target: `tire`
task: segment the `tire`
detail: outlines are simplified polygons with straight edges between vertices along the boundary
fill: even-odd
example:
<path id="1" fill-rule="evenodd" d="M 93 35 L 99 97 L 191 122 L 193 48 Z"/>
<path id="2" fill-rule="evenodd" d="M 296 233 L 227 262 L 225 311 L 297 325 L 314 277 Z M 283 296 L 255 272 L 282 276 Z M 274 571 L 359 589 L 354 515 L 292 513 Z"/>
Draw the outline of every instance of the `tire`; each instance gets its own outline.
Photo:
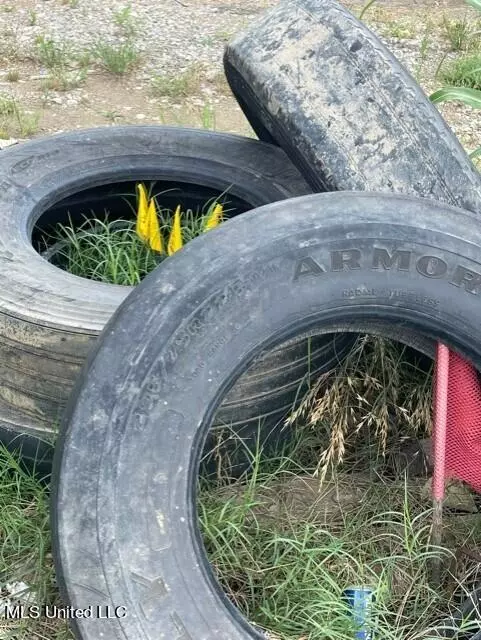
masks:
<path id="1" fill-rule="evenodd" d="M 66 219 L 66 210 L 78 220 L 88 207 L 88 188 L 103 185 L 97 195 L 104 207 L 112 203 L 112 183 L 138 179 L 158 179 L 170 184 L 182 184 L 190 202 L 205 202 L 207 189 L 229 190 L 229 196 L 245 209 L 310 192 L 310 188 L 280 149 L 252 140 L 232 135 L 172 127 L 130 126 L 79 131 L 25 143 L 2 153 L 0 157 L 0 373 L 0 440 L 11 449 L 21 448 L 27 460 L 33 461 L 40 449 L 45 471 L 51 463 L 54 426 L 59 420 L 76 376 L 98 334 L 131 289 L 78 278 L 49 264 L 32 248 L 32 231 L 43 212 L 48 211 L 40 221 L 47 226 Z M 283 407 L 294 400 L 293 386 L 300 385 L 308 368 L 307 345 L 306 341 L 283 353 L 274 354 L 269 368 L 283 367 L 291 386 L 283 387 L 272 374 L 271 403 L 266 390 L 260 410 L 266 414 L 273 413 L 272 402 L 281 401 Z M 257 429 L 259 415 L 256 397 L 243 396 L 234 390 L 233 416 L 224 410 L 223 421 L 239 422 L 238 411 L 242 406 L 247 431 Z M 335 345 L 323 338 L 315 343 L 313 367 L 318 369 L 331 362 L 335 352 L 347 349 L 350 344 L 346 337 Z M 295 357 L 295 366 L 289 379 L 289 359 Z M 279 412 L 269 418 L 271 426 L 279 416 Z"/>
<path id="2" fill-rule="evenodd" d="M 401 193 L 431 198 L 481 214 L 481 178 L 453 133 L 418 85 L 375 35 L 335 0 L 286 0 L 264 15 L 227 45 L 224 58 L 225 72 L 232 91 L 260 139 L 278 142 L 315 191 L 358 190 Z"/>
<path id="3" fill-rule="evenodd" d="M 73 606 L 126 606 L 127 617 L 120 619 L 77 619 L 74 626 L 82 640 L 155 640 L 162 637 L 195 640 L 244 640 L 263 637 L 250 627 L 220 591 L 206 561 L 195 518 L 195 485 L 199 459 L 210 421 L 226 394 L 257 354 L 295 336 L 329 331 L 369 331 L 371 322 L 384 325 L 385 335 L 397 338 L 403 329 L 422 332 L 430 342 L 441 340 L 481 367 L 481 337 L 479 326 L 481 279 L 481 232 L 474 216 L 434 201 L 371 193 L 328 193 L 279 202 L 248 213 L 191 242 L 184 250 L 150 274 L 123 304 L 105 330 L 72 395 L 56 455 L 52 519 L 57 570 L 64 598 Z M 162 291 L 167 285 L 170 292 L 167 299 Z M 219 254 L 219 244 L 229 249 Z"/>

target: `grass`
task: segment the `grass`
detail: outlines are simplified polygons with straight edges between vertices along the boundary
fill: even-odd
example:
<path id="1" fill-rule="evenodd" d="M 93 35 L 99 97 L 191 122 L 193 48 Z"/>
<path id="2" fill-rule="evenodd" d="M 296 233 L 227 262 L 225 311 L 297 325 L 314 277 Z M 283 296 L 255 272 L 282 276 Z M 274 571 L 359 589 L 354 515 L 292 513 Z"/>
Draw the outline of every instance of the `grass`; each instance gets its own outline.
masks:
<path id="1" fill-rule="evenodd" d="M 10 95 L 0 93 L 0 138 L 4 138 L 16 137 L 27 138 L 37 133 L 39 124 L 39 113 L 31 113 L 24 110 L 18 102 Z"/>
<path id="2" fill-rule="evenodd" d="M 416 35 L 416 30 L 413 24 L 406 21 L 390 21 L 386 23 L 383 27 L 382 31 L 385 36 L 394 38 L 399 39 L 413 39 Z"/>
<path id="3" fill-rule="evenodd" d="M 448 40 L 452 51 L 465 52 L 470 50 L 479 48 L 479 31 L 481 27 L 481 21 L 471 21 L 466 13 L 462 19 L 448 20 L 445 15 L 443 18 L 443 29 L 445 38 Z"/>
<path id="4" fill-rule="evenodd" d="M 119 28 L 123 34 L 127 39 L 133 39 L 136 35 L 138 31 L 138 27 L 137 23 L 132 14 L 132 8 L 130 4 L 128 4 L 114 14 L 114 22 Z"/>
<path id="5" fill-rule="evenodd" d="M 349 462 L 361 446 L 372 450 L 370 455 L 378 460 L 380 454 L 383 458 L 391 446 L 391 441 L 398 442 L 401 435 L 415 437 L 431 430 L 431 396 L 429 366 L 423 359 L 412 357 L 409 350 L 399 348 L 396 343 L 368 336 L 359 340 L 348 358 L 335 369 L 319 377 L 301 404 L 292 414 L 288 422 L 292 425 L 301 420 L 320 434 L 324 433 L 328 443 L 319 453 L 317 471 L 324 478 L 329 470 L 337 467 L 345 458 Z"/>
<path id="6" fill-rule="evenodd" d="M 202 128 L 209 130 L 216 130 L 216 117 L 215 110 L 212 104 L 207 103 L 202 107 L 201 116 L 201 120 Z"/>
<path id="7" fill-rule="evenodd" d="M 16 69 L 12 69 L 7 72 L 6 76 L 6 80 L 13 83 L 18 82 L 20 78 L 20 74 L 18 70 Z"/>
<path id="8" fill-rule="evenodd" d="M 186 97 L 196 92 L 199 87 L 199 69 L 195 66 L 179 74 L 156 75 L 152 78 L 151 83 L 152 94 L 156 97 L 162 97 L 177 98 Z"/>
<path id="9" fill-rule="evenodd" d="M 151 92 L 153 96 L 160 98 L 165 97 L 175 99 L 183 98 L 200 93 L 202 86 L 204 82 L 209 85 L 218 93 L 229 96 L 231 92 L 224 73 L 220 72 L 206 77 L 204 66 L 200 64 L 195 64 L 181 73 L 175 74 L 157 74 L 151 80 Z"/>
<path id="10" fill-rule="evenodd" d="M 79 69 L 68 72 L 62 71 L 56 71 L 48 76 L 42 83 L 42 88 L 48 91 L 66 92 L 79 87 L 85 83 L 87 75 L 85 69 Z"/>
<path id="11" fill-rule="evenodd" d="M 33 9 L 29 9 L 27 14 L 28 18 L 28 26 L 35 26 L 37 23 L 38 16 L 37 12 Z"/>
<path id="12" fill-rule="evenodd" d="M 440 78 L 443 83 L 450 86 L 463 87 L 481 90 L 481 53 L 476 53 L 471 55 L 461 57 L 444 66 L 440 71 Z"/>
<path id="13" fill-rule="evenodd" d="M 391 640 L 435 637 L 426 631 L 444 621 L 450 609 L 463 600 L 479 578 L 476 561 L 455 553 L 465 547 L 476 549 L 481 542 L 481 518 L 452 512 L 445 514 L 444 548 L 431 546 L 432 510 L 423 475 L 411 477 L 405 470 L 387 467 L 388 454 L 402 433 L 425 436 L 429 430 L 429 401 L 430 371 L 396 344 L 377 338 L 362 338 L 341 368 L 318 381 L 293 420 L 298 422 L 294 437 L 275 457 L 264 457 L 260 451 L 249 452 L 253 470 L 235 481 L 204 479 L 199 482 L 198 501 L 199 520 L 205 547 L 215 573 L 228 596 L 250 620 L 277 640 L 351 640 L 355 631 L 341 592 L 351 584 L 372 586 L 376 597 L 371 624 L 375 637 Z M 441 588 L 431 582 L 432 558 L 440 558 L 444 570 Z M 332 457 L 319 494 L 323 454 L 331 449 L 333 441 L 337 442 L 336 457 Z M 341 441 L 343 452 L 341 464 L 337 456 Z M 349 438 L 345 432 L 346 419 L 350 428 Z M 479 630 L 479 620 L 472 627 Z"/>
<path id="14" fill-rule="evenodd" d="M 6 591 L 10 590 L 15 593 L 19 589 L 24 589 L 23 593 L 18 595 L 18 599 L 37 605 L 61 605 L 56 587 L 51 550 L 48 510 L 49 502 L 49 491 L 47 485 L 21 467 L 18 456 L 10 453 L 0 446 L 0 574 L 2 578 L 2 599 L 7 596 Z M 64 621 L 40 619 L 35 620 L 27 619 L 12 621 L 0 620 L 0 633 L 2 638 L 16 640 L 69 640 L 73 638 Z M 9 590 L 4 587 L 10 585 Z"/>
<path id="15" fill-rule="evenodd" d="M 445 36 L 451 47 L 452 51 L 466 51 L 469 46 L 469 43 L 471 39 L 471 25 L 466 16 L 462 19 L 450 20 L 445 16 L 443 18 L 443 27 Z"/>
<path id="16" fill-rule="evenodd" d="M 6 117 L 14 115 L 16 111 L 17 107 L 16 102 L 14 98 L 8 95 L 4 95 L 0 94 L 0 117 Z"/>
<path id="17" fill-rule="evenodd" d="M 443 87 L 430 95 L 430 100 L 435 104 L 443 102 L 455 101 L 463 103 L 475 109 L 481 109 L 481 54 L 477 53 L 470 56 L 466 56 L 458 59 L 443 68 L 442 63 L 438 69 L 441 73 L 446 86 Z M 479 160 L 481 153 L 481 146 L 469 153 L 470 157 L 475 161 L 476 166 L 480 167 Z M 481 15 L 481 0 L 465 0 L 467 5 L 476 9 Z M 480 19 L 476 24 L 480 27 Z M 480 41 L 478 37 L 478 46 Z M 480 32 L 478 28 L 478 36 Z"/>
<path id="18" fill-rule="evenodd" d="M 321 378 L 292 419 L 296 434 L 293 441 L 275 458 L 252 452 L 253 470 L 235 482 L 202 480 L 199 492 L 199 519 L 207 551 L 215 572 L 229 597 L 254 624 L 269 631 L 271 640 L 351 640 L 355 633 L 341 593 L 349 583 L 370 584 L 377 593 L 372 625 L 378 638 L 416 640 L 430 637 L 425 630 L 443 619 L 477 580 L 476 562 L 457 553 L 464 547 L 480 548 L 481 528 L 479 515 L 446 514 L 445 548 L 436 550 L 430 544 L 431 511 L 416 479 L 406 478 L 396 469 L 395 477 L 386 472 L 395 456 L 400 436 L 423 437 L 430 431 L 430 373 L 411 363 L 392 343 L 376 339 L 360 341 L 350 358 L 334 372 Z M 2 573 L 11 581 L 26 581 L 46 604 L 58 599 L 54 586 L 47 515 L 48 489 L 19 469 L 16 459 L 0 451 L 0 524 Z M 71 243 L 72 252 L 59 258 L 71 262 L 68 270 L 104 281 L 135 285 L 159 260 L 137 238 L 132 222 L 121 228 L 115 222 L 88 221 L 81 228 L 66 225 L 54 239 Z M 478 58 L 468 30 L 453 24 L 451 35 L 446 34 L 453 50 L 470 54 L 443 68 L 453 74 L 445 82 L 476 88 L 480 82 L 476 66 Z M 10 625 L 16 640 L 66 640 L 72 637 L 60 622 L 28 620 Z M 157 75 L 152 82 L 152 93 L 159 97 L 181 98 L 196 92 L 199 85 L 198 73 L 188 70 L 184 76 Z M 330 518 L 319 519 L 325 512 L 317 502 L 314 509 L 305 509 L 314 502 L 313 492 L 300 491 L 295 514 L 291 508 L 298 478 L 308 486 L 323 477 L 326 492 L 331 486 L 340 497 L 337 510 L 327 512 Z M 0 95 L 0 135 L 28 129 L 29 117 L 12 97 Z M 71 72 L 73 56 L 55 43 L 44 50 L 45 60 L 54 60 L 48 83 Z M 126 73 L 136 64 L 115 57 L 120 45 L 107 45 L 112 48 L 104 57 L 96 48 L 90 56 L 115 75 Z M 439 553 L 446 570 L 440 590 L 430 582 L 430 559 Z M 115 14 L 114 23 L 127 35 L 133 23 L 129 6 Z M 201 113 L 201 125 L 206 128 L 215 128 L 215 113 L 207 103 Z M 362 504 L 352 509 L 353 481 L 363 494 Z M 394 22 L 388 29 L 393 37 L 410 37 Z M 429 41 L 426 29 L 417 76 L 426 57 Z M 114 121 L 121 117 L 113 110 L 104 116 Z M 169 220 L 165 219 L 164 236 L 169 231 Z M 0 621 L 0 636 L 8 623 Z M 67 69 L 57 75 L 52 71 L 61 68 Z M 366 457 L 367 468 L 359 468 Z"/>
<path id="19" fill-rule="evenodd" d="M 371 625 L 375 636 L 391 640 L 427 637 L 422 633 L 443 620 L 457 598 L 463 600 L 464 590 L 460 583 L 462 571 L 454 565 L 454 550 L 465 543 L 467 534 L 472 545 L 481 543 L 480 518 L 468 525 L 456 522 L 456 515 L 446 518 L 451 537 L 448 548 L 433 548 L 430 544 L 431 511 L 428 503 L 422 503 L 416 484 L 402 481 L 398 483 L 339 474 L 329 485 L 337 500 L 331 504 L 313 491 L 305 491 L 297 496 L 304 509 L 294 514 L 285 504 L 292 492 L 294 476 L 304 482 L 312 481 L 312 469 L 297 466 L 291 457 L 279 458 L 276 471 L 261 469 L 269 460 L 263 462 L 257 457 L 251 478 L 226 487 L 204 484 L 199 493 L 199 517 L 206 550 L 215 572 L 226 593 L 248 619 L 280 640 L 323 640 L 327 639 L 346 640 L 354 637 L 352 622 L 342 596 L 342 590 L 352 584 L 367 585 L 374 589 L 376 598 Z M 430 561 L 436 556 L 442 559 L 446 571 L 442 590 L 430 583 Z M 363 495 L 356 504 L 349 501 L 355 488 Z M 466 571 L 475 582 L 474 562 Z"/>
<path id="20" fill-rule="evenodd" d="M 103 117 L 109 122 L 112 124 L 115 124 L 123 119 L 124 117 L 122 114 L 114 110 L 110 110 L 102 113 Z"/>
<path id="21" fill-rule="evenodd" d="M 413 74 L 417 82 L 421 83 L 422 76 L 433 42 L 433 36 L 435 29 L 435 22 L 426 14 L 423 22 L 425 22 L 421 40 L 418 59 L 415 67 L 413 70 Z"/>
<path id="22" fill-rule="evenodd" d="M 37 37 L 36 42 L 36 49 L 38 61 L 48 69 L 63 69 L 67 67 L 72 56 L 70 47 L 64 43 L 61 44 L 56 42 L 52 39 L 42 35 Z"/>
<path id="23" fill-rule="evenodd" d="M 135 286 L 151 271 L 168 256 L 151 250 L 137 235 L 134 220 L 110 220 L 108 212 L 104 212 L 103 219 L 96 217 L 86 217 L 84 222 L 79 226 L 75 226 L 71 223 L 57 226 L 55 233 L 44 240 L 47 246 L 58 243 L 58 248 L 50 260 L 73 275 L 118 285 Z M 202 211 L 196 212 L 189 209 L 181 213 L 182 240 L 184 244 L 202 233 L 206 222 L 216 203 L 208 201 Z M 162 209 L 157 205 L 160 229 L 164 239 L 168 238 L 172 229 L 173 212 L 167 209 Z"/>
<path id="24" fill-rule="evenodd" d="M 115 43 L 100 40 L 92 47 L 91 52 L 92 56 L 105 70 L 114 75 L 121 76 L 131 71 L 140 61 L 140 55 L 135 42 L 139 26 L 137 20 L 133 15 L 131 4 L 127 5 L 115 12 L 113 16 L 113 20 L 119 33 L 119 41 Z"/>
<path id="25" fill-rule="evenodd" d="M 49 70 L 49 74 L 43 83 L 43 89 L 65 92 L 83 85 L 86 79 L 86 73 L 90 58 L 85 56 L 87 54 L 75 55 L 70 46 L 64 43 L 58 43 L 51 39 L 44 36 L 39 36 L 36 41 L 37 55 L 39 62 Z"/>
<path id="26" fill-rule="evenodd" d="M 54 263 L 72 274 L 98 281 L 122 285 L 133 286 L 139 283 L 143 278 L 159 264 L 162 258 L 152 251 L 140 240 L 135 231 L 135 222 L 124 221 L 119 227 L 118 221 L 105 221 L 88 218 L 77 229 L 72 225 L 59 225 L 56 237 L 57 242 L 63 243 L 56 254 Z"/>
<path id="27" fill-rule="evenodd" d="M 118 76 L 126 74 L 130 71 L 138 64 L 140 57 L 135 45 L 130 39 L 123 42 L 113 44 L 101 40 L 96 43 L 92 49 L 92 57 L 108 72 Z"/>

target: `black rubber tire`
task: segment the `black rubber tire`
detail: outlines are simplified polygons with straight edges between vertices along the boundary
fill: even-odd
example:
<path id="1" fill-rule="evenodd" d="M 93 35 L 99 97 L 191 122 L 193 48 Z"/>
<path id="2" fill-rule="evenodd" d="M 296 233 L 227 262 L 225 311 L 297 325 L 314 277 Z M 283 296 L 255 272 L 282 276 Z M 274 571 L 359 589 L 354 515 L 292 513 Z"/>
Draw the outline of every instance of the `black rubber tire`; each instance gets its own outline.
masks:
<path id="1" fill-rule="evenodd" d="M 286 0 L 265 14 L 227 45 L 224 58 L 226 76 L 233 92 L 260 139 L 278 142 L 315 191 L 356 190 L 402 193 L 432 198 L 481 214 L 481 178 L 453 133 L 416 82 L 373 33 L 335 0 Z"/>
<path id="2" fill-rule="evenodd" d="M 328 193 L 280 202 L 240 216 L 192 243 L 146 278 L 123 304 L 105 330 L 72 395 L 57 451 L 52 508 L 57 571 L 64 597 L 73 607 L 126 606 L 127 616 L 122 619 L 78 619 L 73 623 L 82 640 L 142 640 L 164 638 L 192 640 L 244 640 L 264 637 L 253 630 L 221 592 L 206 562 L 196 522 L 195 489 L 199 458 L 210 421 L 228 391 L 257 354 L 295 336 L 322 331 L 369 331 L 370 324 L 386 323 L 385 334 L 397 338 L 403 329 L 422 332 L 430 341 L 441 340 L 481 367 L 481 335 L 479 329 L 481 280 L 481 232 L 476 217 L 434 201 L 366 193 Z M 229 247 L 219 254 L 218 246 Z"/>
<path id="3" fill-rule="evenodd" d="M 66 198 L 69 211 L 82 212 L 82 190 L 107 184 L 102 193 L 106 203 L 111 196 L 109 184 L 135 179 L 177 181 L 221 191 L 230 187 L 229 194 L 255 207 L 289 197 L 310 193 L 310 188 L 280 149 L 254 140 L 233 135 L 181 128 L 156 126 L 100 128 L 73 132 L 33 141 L 12 148 L 0 154 L 0 256 L 0 439 L 11 448 L 21 447 L 27 458 L 34 458 L 40 446 L 44 462 L 52 454 L 49 442 L 52 438 L 54 423 L 58 421 L 76 376 L 91 346 L 107 320 L 129 292 L 130 288 L 103 284 L 73 276 L 51 265 L 34 251 L 30 240 L 34 226 L 42 213 L 48 210 L 49 224 L 59 215 L 55 205 Z M 333 358 L 333 346 L 323 338 L 317 345 L 315 367 L 321 367 Z M 304 359 L 290 383 L 300 382 L 307 367 L 307 348 L 305 342 L 295 348 L 304 350 L 304 356 L 296 353 L 297 360 Z M 273 355 L 278 366 L 285 366 L 293 352 Z M 257 418 L 255 400 L 246 396 L 244 405 L 251 403 L 250 420 Z M 292 396 L 291 389 L 286 389 L 281 399 L 286 405 Z M 277 389 L 274 382 L 273 401 L 277 400 Z"/>

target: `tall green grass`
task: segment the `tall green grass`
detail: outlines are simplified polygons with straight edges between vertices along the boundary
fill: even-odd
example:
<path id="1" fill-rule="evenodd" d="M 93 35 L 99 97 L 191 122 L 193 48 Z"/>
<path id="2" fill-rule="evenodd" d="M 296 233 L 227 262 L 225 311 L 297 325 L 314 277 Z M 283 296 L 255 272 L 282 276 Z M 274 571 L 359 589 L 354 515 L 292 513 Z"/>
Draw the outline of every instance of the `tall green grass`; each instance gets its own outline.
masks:
<path id="1" fill-rule="evenodd" d="M 85 216 L 84 222 L 77 227 L 70 219 L 69 224 L 58 224 L 54 233 L 44 239 L 45 245 L 50 248 L 45 255 L 56 265 L 77 276 L 112 284 L 135 286 L 168 256 L 153 251 L 137 236 L 135 220 L 112 220 L 108 211 L 101 216 L 93 211 L 91 217 Z M 182 238 L 184 244 L 203 233 L 206 222 L 216 203 L 209 200 L 201 211 L 186 210 L 181 213 Z M 173 212 L 164 208 L 157 207 L 160 228 L 165 243 L 170 234 L 173 221 Z"/>
<path id="2" fill-rule="evenodd" d="M 325 479 L 321 493 L 317 493 L 319 480 L 313 477 L 315 465 L 305 466 L 297 461 L 309 458 L 303 433 L 297 441 L 276 458 L 263 458 L 260 451 L 252 453 L 253 468 L 250 474 L 230 484 L 205 480 L 200 483 L 198 498 L 199 521 L 206 551 L 215 575 L 228 596 L 250 622 L 268 633 L 268 637 L 278 640 L 352 640 L 355 630 L 342 591 L 350 585 L 370 586 L 375 592 L 375 601 L 370 625 L 375 637 L 390 640 L 431 638 L 429 631 L 441 625 L 452 626 L 445 618 L 476 584 L 477 563 L 457 564 L 457 552 L 464 544 L 476 548 L 481 542 L 481 522 L 479 517 L 448 514 L 445 518 L 445 548 L 430 545 L 432 514 L 429 497 L 423 495 L 421 479 L 389 479 L 364 472 L 339 471 Z M 441 588 L 431 583 L 431 565 L 433 558 L 440 558 L 444 570 Z M 480 619 L 465 622 L 465 628 L 479 629 Z M 307 434 L 308 448 L 313 446 L 312 435 Z"/>
<path id="3" fill-rule="evenodd" d="M 3 606 L 9 601 L 40 606 L 47 605 L 56 605 L 61 606 L 55 580 L 51 549 L 49 522 L 49 489 L 46 483 L 21 466 L 20 457 L 0 447 L 0 571 L 1 581 L 0 600 Z M 68 629 L 65 621 L 42 618 L 10 620 L 0 618 L 0 635 L 3 640 L 72 640 L 73 636 Z"/>

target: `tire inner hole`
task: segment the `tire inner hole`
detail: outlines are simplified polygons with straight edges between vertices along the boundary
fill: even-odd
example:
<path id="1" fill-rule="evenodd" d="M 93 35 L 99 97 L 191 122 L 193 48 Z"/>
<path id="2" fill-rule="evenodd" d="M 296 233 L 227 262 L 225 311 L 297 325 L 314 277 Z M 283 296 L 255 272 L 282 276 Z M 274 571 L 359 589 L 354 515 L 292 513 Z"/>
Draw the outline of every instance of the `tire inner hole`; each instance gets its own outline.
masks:
<path id="1" fill-rule="evenodd" d="M 278 640 L 354 637 L 353 620 L 346 607 L 342 591 L 352 585 L 371 587 L 376 595 L 373 612 L 376 637 L 413 637 L 441 624 L 480 582 L 481 558 L 477 551 L 481 545 L 480 496 L 461 480 L 449 479 L 446 489 L 442 559 L 443 575 L 440 590 L 430 584 L 430 549 L 432 452 L 431 448 L 433 360 L 413 347 L 379 335 L 358 334 L 352 347 L 341 354 L 335 347 L 335 340 L 345 339 L 346 334 L 325 334 L 309 338 L 310 344 L 297 338 L 298 349 L 305 348 L 304 377 L 291 407 L 280 415 L 260 418 L 247 436 L 238 427 L 225 425 L 213 443 L 211 429 L 201 463 L 197 492 L 199 529 L 214 576 L 232 604 L 266 637 Z M 312 342 L 323 338 L 324 358 L 330 346 L 337 355 L 324 367 L 312 367 Z M 292 341 L 262 356 L 267 359 L 292 349 Z M 261 376 L 258 362 L 240 377 L 247 380 L 256 368 Z"/>
<path id="2" fill-rule="evenodd" d="M 122 229 L 129 229 L 129 238 L 135 239 L 134 225 L 137 215 L 137 184 L 144 183 L 149 196 L 154 196 L 159 214 L 170 218 L 180 204 L 183 234 L 190 238 L 197 228 L 191 221 L 206 215 L 213 202 L 223 205 L 223 221 L 253 208 L 251 204 L 233 193 L 232 185 L 221 185 L 217 188 L 188 182 L 167 180 L 137 180 L 112 183 L 90 188 L 77 192 L 54 204 L 39 217 L 32 232 L 31 241 L 34 249 L 55 266 L 82 276 L 109 282 L 109 274 L 101 273 L 93 276 L 85 275 L 81 271 L 71 269 L 70 251 L 71 238 L 85 242 L 86 234 L 98 233 L 105 236 L 105 223 L 112 223 L 112 238 L 125 242 L 126 236 L 122 234 Z M 99 249 L 107 242 L 99 240 L 98 262 L 102 260 L 103 251 Z M 139 280 L 146 274 L 147 268 L 141 270 Z M 154 268 L 157 262 L 154 258 L 149 264 Z M 118 284 L 133 284 L 121 282 L 112 282 Z"/>

